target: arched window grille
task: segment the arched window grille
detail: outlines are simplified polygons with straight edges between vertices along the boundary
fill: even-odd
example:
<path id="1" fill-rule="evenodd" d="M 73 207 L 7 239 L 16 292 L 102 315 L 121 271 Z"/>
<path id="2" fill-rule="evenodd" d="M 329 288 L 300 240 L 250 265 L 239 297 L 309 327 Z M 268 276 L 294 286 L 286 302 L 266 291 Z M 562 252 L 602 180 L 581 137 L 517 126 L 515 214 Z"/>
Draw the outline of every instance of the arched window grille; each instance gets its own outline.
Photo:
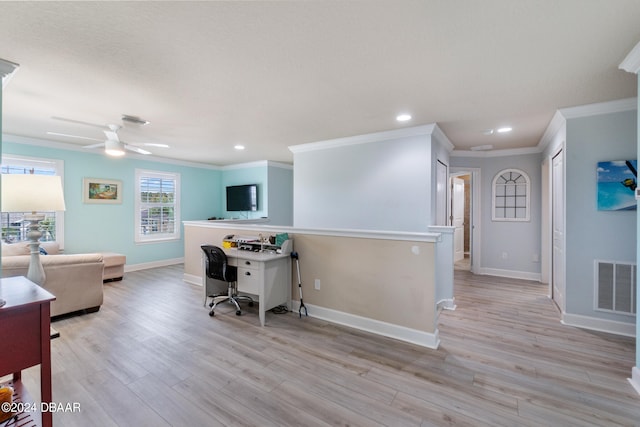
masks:
<path id="1" fill-rule="evenodd" d="M 530 217 L 530 180 L 527 174 L 521 170 L 517 169 L 506 169 L 501 171 L 494 177 L 492 185 L 493 196 L 492 199 L 492 221 L 529 221 Z"/>

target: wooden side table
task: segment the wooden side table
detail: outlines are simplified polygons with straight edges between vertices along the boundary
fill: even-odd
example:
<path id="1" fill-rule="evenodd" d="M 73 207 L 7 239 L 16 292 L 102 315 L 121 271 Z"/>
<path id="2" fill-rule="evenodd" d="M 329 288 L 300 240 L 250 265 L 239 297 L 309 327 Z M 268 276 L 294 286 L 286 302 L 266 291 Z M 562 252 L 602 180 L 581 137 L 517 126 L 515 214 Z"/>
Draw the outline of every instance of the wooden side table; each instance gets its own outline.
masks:
<path id="1" fill-rule="evenodd" d="M 52 403 L 51 360 L 50 335 L 50 301 L 55 300 L 55 296 L 24 277 L 10 277 L 0 279 L 0 298 L 6 300 L 6 304 L 0 308 L 0 342 L 3 348 L 3 354 L 0 360 L 0 377 L 13 374 L 13 386 L 17 396 L 17 401 L 27 402 L 31 399 L 21 381 L 21 370 L 40 364 L 41 384 L 41 403 Z M 33 424 L 22 423 L 28 425 L 41 425 L 45 427 L 52 427 L 52 412 L 46 411 L 41 413 L 37 411 L 22 414 L 32 418 Z"/>

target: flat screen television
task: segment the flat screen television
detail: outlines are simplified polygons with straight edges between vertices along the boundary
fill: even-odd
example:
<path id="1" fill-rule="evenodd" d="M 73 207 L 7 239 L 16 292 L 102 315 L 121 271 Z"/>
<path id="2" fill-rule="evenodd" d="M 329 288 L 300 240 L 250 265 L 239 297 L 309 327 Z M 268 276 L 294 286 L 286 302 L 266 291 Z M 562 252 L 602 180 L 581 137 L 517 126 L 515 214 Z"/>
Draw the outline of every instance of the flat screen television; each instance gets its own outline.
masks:
<path id="1" fill-rule="evenodd" d="M 248 185 L 226 186 L 226 200 L 227 204 L 226 211 L 257 211 L 258 207 L 258 191 L 257 184 L 248 184 Z"/>

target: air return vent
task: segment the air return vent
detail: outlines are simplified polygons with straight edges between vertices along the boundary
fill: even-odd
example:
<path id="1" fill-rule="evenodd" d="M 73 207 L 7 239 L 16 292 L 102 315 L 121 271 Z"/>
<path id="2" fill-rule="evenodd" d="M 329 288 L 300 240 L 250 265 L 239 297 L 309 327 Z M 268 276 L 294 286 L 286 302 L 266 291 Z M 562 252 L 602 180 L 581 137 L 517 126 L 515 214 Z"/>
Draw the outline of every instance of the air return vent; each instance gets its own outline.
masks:
<path id="1" fill-rule="evenodd" d="M 600 261 L 596 260 L 595 264 L 596 296 L 596 309 L 599 310 L 625 314 L 636 314 L 636 298 L 635 294 L 636 274 L 636 265 L 628 263 Z"/>

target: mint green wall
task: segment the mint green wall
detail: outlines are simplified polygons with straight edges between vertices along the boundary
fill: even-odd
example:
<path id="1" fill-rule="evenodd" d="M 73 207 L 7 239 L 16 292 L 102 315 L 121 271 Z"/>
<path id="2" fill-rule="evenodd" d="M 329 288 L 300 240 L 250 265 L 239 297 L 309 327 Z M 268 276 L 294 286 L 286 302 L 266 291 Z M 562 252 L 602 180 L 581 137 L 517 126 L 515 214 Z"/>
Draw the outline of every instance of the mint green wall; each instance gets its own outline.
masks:
<path id="1" fill-rule="evenodd" d="M 158 171 L 178 172 L 181 176 L 181 220 L 198 220 L 213 216 L 220 216 L 224 212 L 221 200 L 221 172 L 213 168 L 192 167 L 135 158 L 131 156 L 117 159 L 94 153 L 89 153 L 11 142 L 11 136 L 5 136 L 2 153 L 64 160 L 64 187 L 66 208 L 65 217 L 65 253 L 80 253 L 96 251 L 109 251 L 122 253 L 127 256 L 127 264 L 134 265 L 184 257 L 183 231 L 179 241 L 141 244 L 134 244 L 134 176 L 136 168 Z M 123 204 L 111 205 L 83 204 L 82 199 L 82 182 L 84 177 L 118 179 L 123 181 Z"/>
<path id="2" fill-rule="evenodd" d="M 222 183 L 219 201 L 222 207 L 224 218 L 230 218 L 253 219 L 267 216 L 269 210 L 268 203 L 268 180 L 267 163 L 265 162 L 264 166 L 249 166 L 245 167 L 241 166 L 229 168 L 222 171 L 221 176 Z M 258 184 L 258 210 L 255 212 L 232 212 L 226 211 L 226 186 L 241 185 L 247 184 Z"/>

